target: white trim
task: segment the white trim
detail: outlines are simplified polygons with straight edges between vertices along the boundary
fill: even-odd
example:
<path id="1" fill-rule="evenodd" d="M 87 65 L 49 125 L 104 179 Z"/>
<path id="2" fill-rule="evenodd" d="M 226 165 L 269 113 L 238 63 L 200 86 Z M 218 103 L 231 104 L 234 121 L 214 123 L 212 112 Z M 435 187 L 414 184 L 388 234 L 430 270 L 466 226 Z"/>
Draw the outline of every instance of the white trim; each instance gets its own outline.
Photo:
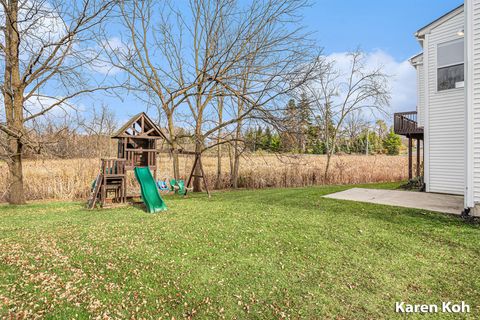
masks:
<path id="1" fill-rule="evenodd" d="M 417 54 L 408 59 L 411 65 L 415 66 L 421 64 L 423 64 L 423 52 L 421 52 Z"/>
<path id="2" fill-rule="evenodd" d="M 473 129 L 474 125 L 473 108 L 473 28 L 473 0 L 465 0 L 465 30 L 464 34 L 465 40 L 465 102 L 466 111 L 465 113 L 466 119 L 466 142 L 465 155 L 466 159 L 465 182 L 465 191 L 464 202 L 465 208 L 473 208 L 475 204 L 474 201 L 474 157 L 473 153 L 474 141 L 474 134 Z"/>
<path id="3" fill-rule="evenodd" d="M 460 5 L 460 6 L 447 13 L 424 27 L 418 30 L 415 34 L 416 37 L 419 38 L 431 32 L 431 30 L 459 14 L 464 11 L 464 5 Z"/>
<path id="4" fill-rule="evenodd" d="M 428 70 L 429 64 L 429 58 L 428 54 L 424 54 L 423 58 L 424 66 L 424 113 L 424 175 L 424 181 L 426 189 L 426 193 L 430 191 L 430 176 L 429 178 L 430 171 L 429 164 L 430 166 L 429 143 L 429 133 L 428 135 L 429 127 L 429 74 Z M 423 40 L 423 47 L 428 49 L 429 34 L 427 32 Z"/>
<path id="5" fill-rule="evenodd" d="M 436 68 L 437 70 L 440 69 L 456 66 L 464 65 L 466 63 L 463 61 L 459 63 L 455 63 L 446 65 L 438 65 L 438 61 L 437 64 L 437 68 Z M 437 57 L 438 55 L 438 50 L 437 52 Z"/>

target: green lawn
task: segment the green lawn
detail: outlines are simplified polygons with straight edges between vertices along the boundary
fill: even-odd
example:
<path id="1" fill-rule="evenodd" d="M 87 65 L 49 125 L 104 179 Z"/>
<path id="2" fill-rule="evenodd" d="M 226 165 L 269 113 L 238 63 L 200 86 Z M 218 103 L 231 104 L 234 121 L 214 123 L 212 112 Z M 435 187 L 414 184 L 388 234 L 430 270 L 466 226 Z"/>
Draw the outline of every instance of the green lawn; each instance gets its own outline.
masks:
<path id="1" fill-rule="evenodd" d="M 401 316 L 393 312 L 396 300 L 411 303 L 439 303 L 443 301 L 465 301 L 472 306 L 470 318 L 480 318 L 480 227 L 449 216 L 417 210 L 324 199 L 322 195 L 348 188 L 339 186 L 295 189 L 279 189 L 217 193 L 209 200 L 202 194 L 186 199 L 166 197 L 169 212 L 152 215 L 134 207 L 93 211 L 84 210 L 82 203 L 31 204 L 25 207 L 0 206 L 0 319 L 9 315 L 31 317 L 35 314 L 57 319 L 85 318 L 99 316 L 127 319 L 156 318 L 242 318 L 389 319 Z M 428 318 L 459 318 L 456 314 L 436 314 Z M 394 184 L 374 186 L 394 188 Z"/>

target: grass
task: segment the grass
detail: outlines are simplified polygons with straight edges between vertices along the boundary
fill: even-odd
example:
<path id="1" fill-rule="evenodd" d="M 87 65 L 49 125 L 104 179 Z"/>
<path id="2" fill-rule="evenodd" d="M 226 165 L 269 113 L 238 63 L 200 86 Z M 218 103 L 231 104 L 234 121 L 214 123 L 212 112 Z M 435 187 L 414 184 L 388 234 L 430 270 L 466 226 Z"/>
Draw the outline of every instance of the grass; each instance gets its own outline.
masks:
<path id="1" fill-rule="evenodd" d="M 337 319 L 391 319 L 397 316 L 394 312 L 394 303 L 401 300 L 410 303 L 440 303 L 444 301 L 466 301 L 472 308 L 469 318 L 479 318 L 480 284 L 480 229 L 478 225 L 467 224 L 458 218 L 419 210 L 326 199 L 322 195 L 348 188 L 343 186 L 320 187 L 215 193 L 211 199 L 199 194 L 186 199 L 167 197 L 168 213 L 152 215 L 133 207 L 95 211 L 85 211 L 82 203 L 36 203 L 23 207 L 0 206 L 0 317 L 32 318 L 36 315 L 50 319 L 95 318 L 147 319 L 152 318 L 233 318 L 270 319 L 274 318 Z M 459 318 L 453 314 L 435 314 L 431 318 Z M 396 188 L 398 184 L 374 185 L 379 188 Z"/>

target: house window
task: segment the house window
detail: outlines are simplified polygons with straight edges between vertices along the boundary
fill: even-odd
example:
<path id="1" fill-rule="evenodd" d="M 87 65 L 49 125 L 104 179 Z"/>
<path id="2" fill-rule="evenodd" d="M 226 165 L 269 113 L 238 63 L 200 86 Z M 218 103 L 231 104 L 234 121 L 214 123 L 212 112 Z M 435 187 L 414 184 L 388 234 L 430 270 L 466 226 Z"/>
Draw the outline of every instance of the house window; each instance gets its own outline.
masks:
<path id="1" fill-rule="evenodd" d="M 464 39 L 459 39 L 457 40 L 444 43 L 438 45 L 437 52 L 437 87 L 438 91 L 459 88 L 463 87 L 464 79 Z"/>

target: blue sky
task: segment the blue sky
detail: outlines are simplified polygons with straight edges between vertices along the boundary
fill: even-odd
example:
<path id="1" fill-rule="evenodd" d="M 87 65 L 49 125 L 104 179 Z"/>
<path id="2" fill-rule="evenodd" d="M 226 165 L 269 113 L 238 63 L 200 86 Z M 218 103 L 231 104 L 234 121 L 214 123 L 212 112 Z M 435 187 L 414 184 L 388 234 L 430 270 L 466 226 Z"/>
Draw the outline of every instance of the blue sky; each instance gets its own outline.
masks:
<path id="1" fill-rule="evenodd" d="M 406 111 L 414 111 L 416 107 L 416 74 L 414 69 L 407 60 L 422 50 L 414 35 L 417 30 L 462 4 L 463 0 L 365 0 L 361 1 L 347 0 L 317 0 L 312 2 L 312 7 L 304 11 L 304 22 L 309 31 L 314 32 L 314 36 L 320 46 L 324 47 L 324 53 L 336 57 L 338 61 L 344 60 L 344 53 L 359 47 L 368 54 L 368 63 L 374 66 L 383 65 L 386 73 L 390 75 L 391 100 L 386 121 L 391 120 L 393 112 Z"/>
<path id="2" fill-rule="evenodd" d="M 464 1 L 456 0 L 400 0 L 394 1 L 382 0 L 312 0 L 312 6 L 303 12 L 304 17 L 303 24 L 324 50 L 325 54 L 330 55 L 340 61 L 345 61 L 344 57 L 345 53 L 359 47 L 368 54 L 368 63 L 375 65 L 381 64 L 385 66 L 385 71 L 392 76 L 390 81 L 392 97 L 389 113 L 415 110 L 416 98 L 415 69 L 409 65 L 408 58 L 422 50 L 412 34 L 418 29 L 460 5 Z M 104 102 L 114 110 L 120 123 L 126 121 L 130 116 L 146 109 L 145 104 L 131 96 L 123 96 L 123 101 L 115 97 L 110 97 L 100 94 L 93 97 L 79 99 L 80 104 L 87 106 L 92 104 L 99 105 Z M 392 117 L 388 115 L 387 120 Z"/>
<path id="3" fill-rule="evenodd" d="M 315 32 L 315 37 L 320 45 L 324 47 L 326 53 L 349 51 L 359 45 L 363 50 L 370 52 L 376 50 L 381 50 L 387 53 L 399 61 L 405 60 L 421 50 L 413 35 L 415 31 L 463 3 L 463 1 L 455 0 L 367 0 L 360 1 L 355 0 L 316 0 L 311 8 L 304 12 L 305 18 L 304 22 L 310 31 Z"/>

